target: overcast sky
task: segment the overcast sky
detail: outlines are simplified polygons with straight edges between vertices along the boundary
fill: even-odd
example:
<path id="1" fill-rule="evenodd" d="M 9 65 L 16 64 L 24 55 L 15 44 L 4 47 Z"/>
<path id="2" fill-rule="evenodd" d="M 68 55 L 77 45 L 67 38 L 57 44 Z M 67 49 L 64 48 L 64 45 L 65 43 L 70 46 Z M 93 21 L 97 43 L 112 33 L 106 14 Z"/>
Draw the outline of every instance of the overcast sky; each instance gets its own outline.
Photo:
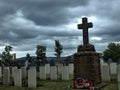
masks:
<path id="1" fill-rule="evenodd" d="M 76 25 L 81 23 L 82 17 L 88 17 L 88 21 L 93 23 L 93 28 L 89 29 L 89 40 L 91 44 L 94 44 L 97 52 L 102 52 L 106 49 L 108 44 L 112 42 L 120 42 L 120 0 L 0 0 L 0 48 L 1 52 L 3 51 L 5 46 L 10 44 L 13 48 L 13 52 L 12 53 L 16 52 L 17 56 L 17 57 L 26 56 L 26 53 L 30 53 L 32 55 L 30 56 L 35 55 L 36 47 L 38 45 L 43 45 L 47 47 L 47 56 L 54 56 L 54 52 L 55 40 L 59 40 L 60 42 L 63 46 L 64 47 L 62 56 L 65 56 L 70 55 L 78 51 L 77 50 L 78 45 L 83 44 L 82 37 L 82 30 L 78 30 Z"/>

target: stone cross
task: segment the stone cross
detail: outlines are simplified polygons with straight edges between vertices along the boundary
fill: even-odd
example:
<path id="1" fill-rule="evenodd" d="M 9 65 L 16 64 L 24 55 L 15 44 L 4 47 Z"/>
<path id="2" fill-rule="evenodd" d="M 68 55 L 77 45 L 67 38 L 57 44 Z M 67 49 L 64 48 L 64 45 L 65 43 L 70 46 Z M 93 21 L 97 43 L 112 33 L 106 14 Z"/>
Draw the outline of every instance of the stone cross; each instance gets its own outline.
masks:
<path id="1" fill-rule="evenodd" d="M 83 29 L 83 45 L 89 44 L 88 29 L 88 28 L 92 28 L 93 26 L 93 25 L 90 21 L 89 24 L 86 17 L 83 18 L 82 19 L 82 24 L 78 24 L 78 29 Z"/>

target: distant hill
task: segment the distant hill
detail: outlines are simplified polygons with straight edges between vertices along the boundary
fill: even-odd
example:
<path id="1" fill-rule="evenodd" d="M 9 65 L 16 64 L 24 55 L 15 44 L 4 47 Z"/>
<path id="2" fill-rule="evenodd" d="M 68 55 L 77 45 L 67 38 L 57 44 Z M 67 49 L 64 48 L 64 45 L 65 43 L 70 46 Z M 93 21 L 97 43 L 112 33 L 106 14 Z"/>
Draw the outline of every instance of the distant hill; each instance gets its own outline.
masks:
<path id="1" fill-rule="evenodd" d="M 53 61 L 57 60 L 56 57 L 47 57 L 47 61 Z M 18 62 L 20 60 L 24 61 L 26 58 L 27 57 L 20 57 L 22 58 L 17 58 Z M 65 57 L 61 57 L 60 60 L 65 60 L 67 58 Z M 36 60 L 36 57 L 34 56 L 30 56 L 35 60 Z"/>

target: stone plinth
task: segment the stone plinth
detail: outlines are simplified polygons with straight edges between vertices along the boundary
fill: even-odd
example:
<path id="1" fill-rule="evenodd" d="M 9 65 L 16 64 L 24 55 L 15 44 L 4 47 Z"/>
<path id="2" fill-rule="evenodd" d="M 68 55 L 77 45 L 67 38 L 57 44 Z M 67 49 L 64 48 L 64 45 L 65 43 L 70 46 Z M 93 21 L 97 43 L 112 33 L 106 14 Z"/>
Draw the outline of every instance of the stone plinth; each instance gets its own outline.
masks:
<path id="1" fill-rule="evenodd" d="M 74 60 L 75 58 L 74 63 L 74 79 L 78 78 L 79 77 L 85 78 L 91 80 L 93 80 L 94 84 L 97 84 L 101 82 L 100 67 L 100 65 L 99 54 L 93 51 L 85 51 L 83 52 L 79 52 L 74 54 Z"/>

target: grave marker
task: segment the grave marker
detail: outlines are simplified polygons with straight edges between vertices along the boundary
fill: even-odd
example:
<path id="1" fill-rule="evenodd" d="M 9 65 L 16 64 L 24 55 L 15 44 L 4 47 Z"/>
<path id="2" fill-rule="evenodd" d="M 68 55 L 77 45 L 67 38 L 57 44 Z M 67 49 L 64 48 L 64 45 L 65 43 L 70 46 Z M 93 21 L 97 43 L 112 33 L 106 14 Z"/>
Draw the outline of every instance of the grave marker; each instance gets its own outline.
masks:
<path id="1" fill-rule="evenodd" d="M 2 76 L 2 67 L 0 67 L 0 79 Z"/>
<path id="2" fill-rule="evenodd" d="M 57 80 L 57 67 L 55 66 L 51 66 L 50 69 L 50 80 Z"/>
<path id="3" fill-rule="evenodd" d="M 110 81 L 110 77 L 109 66 L 107 65 L 102 65 L 101 68 L 101 74 L 102 82 L 109 82 Z"/>
<path id="4" fill-rule="evenodd" d="M 22 74 L 21 69 L 15 69 L 14 72 L 14 85 L 20 87 L 22 86 Z"/>
<path id="5" fill-rule="evenodd" d="M 46 80 L 46 67 L 45 66 L 41 66 L 39 70 L 40 70 L 40 79 Z"/>
<path id="6" fill-rule="evenodd" d="M 16 67 L 12 67 L 12 76 L 14 79 L 14 70 L 18 68 Z"/>
<path id="7" fill-rule="evenodd" d="M 115 63 L 110 63 L 110 74 L 112 75 L 116 75 L 117 73 L 117 64 Z"/>
<path id="8" fill-rule="evenodd" d="M 62 80 L 69 80 L 69 70 L 68 66 L 63 66 L 62 69 Z"/>
<path id="9" fill-rule="evenodd" d="M 3 72 L 3 85 L 9 85 L 10 83 L 10 71 L 9 67 L 4 67 Z"/>
<path id="10" fill-rule="evenodd" d="M 49 79 L 50 77 L 50 64 L 45 64 L 46 72 L 46 78 Z"/>
<path id="11" fill-rule="evenodd" d="M 27 67 L 21 67 L 22 73 L 22 77 L 23 79 L 26 78 L 26 73 L 27 75 L 26 68 Z"/>
<path id="12" fill-rule="evenodd" d="M 36 68 L 35 67 L 31 67 L 28 71 L 28 87 L 31 88 L 36 88 L 37 84 L 36 77 Z"/>
<path id="13" fill-rule="evenodd" d="M 83 45 L 79 45 L 77 51 L 78 52 L 74 54 L 74 79 L 81 77 L 83 78 L 87 78 L 89 80 L 93 80 L 94 82 L 93 81 L 94 85 L 95 85 L 99 83 L 101 83 L 100 67 L 99 53 L 95 52 L 95 48 L 94 45 L 93 45 L 89 43 L 88 28 L 94 27 L 92 26 L 94 25 L 90 22 L 88 22 L 86 17 L 85 17 L 83 18 L 82 19 L 82 24 L 78 24 L 78 29 L 83 29 Z"/>
<path id="14" fill-rule="evenodd" d="M 119 84 L 120 82 L 120 64 L 118 64 L 117 69 L 117 78 Z"/>

